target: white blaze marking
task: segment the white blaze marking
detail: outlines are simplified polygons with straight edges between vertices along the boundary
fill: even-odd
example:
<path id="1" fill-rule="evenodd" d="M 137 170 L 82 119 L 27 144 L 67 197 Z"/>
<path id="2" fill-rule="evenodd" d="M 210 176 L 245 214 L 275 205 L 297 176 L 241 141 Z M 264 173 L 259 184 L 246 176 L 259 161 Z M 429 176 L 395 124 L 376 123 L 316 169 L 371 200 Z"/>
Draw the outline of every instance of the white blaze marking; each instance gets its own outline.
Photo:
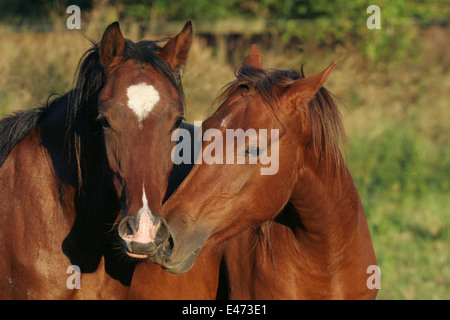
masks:
<path id="1" fill-rule="evenodd" d="M 146 209 L 151 216 L 151 212 L 148 206 L 148 201 L 146 197 L 145 188 L 144 183 L 143 186 L 143 194 L 142 199 L 143 207 L 142 207 L 145 211 Z"/>
<path id="2" fill-rule="evenodd" d="M 231 113 L 224 118 L 223 119 L 220 124 L 221 127 L 226 125 L 230 120 L 232 115 L 232 113 Z"/>
<path id="3" fill-rule="evenodd" d="M 136 85 L 131 85 L 127 90 L 128 103 L 128 107 L 137 115 L 139 123 L 139 127 L 142 128 L 142 122 L 148 115 L 152 110 L 155 105 L 159 102 L 160 98 L 159 92 L 151 85 L 150 85 L 143 82 Z"/>

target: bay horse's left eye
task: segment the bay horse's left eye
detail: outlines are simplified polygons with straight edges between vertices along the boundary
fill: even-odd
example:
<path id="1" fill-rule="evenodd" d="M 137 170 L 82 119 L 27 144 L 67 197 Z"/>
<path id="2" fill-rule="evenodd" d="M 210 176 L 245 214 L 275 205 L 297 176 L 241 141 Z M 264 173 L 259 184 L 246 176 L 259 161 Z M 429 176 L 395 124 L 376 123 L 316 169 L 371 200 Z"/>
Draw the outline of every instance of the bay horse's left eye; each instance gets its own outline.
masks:
<path id="1" fill-rule="evenodd" d="M 110 128 L 110 125 L 105 116 L 101 115 L 99 115 L 96 120 L 100 123 L 103 128 Z"/>
<path id="2" fill-rule="evenodd" d="M 184 122 L 182 121 L 186 119 L 182 116 L 179 116 L 176 121 L 173 127 L 173 131 L 174 130 L 180 127 L 182 122 Z"/>

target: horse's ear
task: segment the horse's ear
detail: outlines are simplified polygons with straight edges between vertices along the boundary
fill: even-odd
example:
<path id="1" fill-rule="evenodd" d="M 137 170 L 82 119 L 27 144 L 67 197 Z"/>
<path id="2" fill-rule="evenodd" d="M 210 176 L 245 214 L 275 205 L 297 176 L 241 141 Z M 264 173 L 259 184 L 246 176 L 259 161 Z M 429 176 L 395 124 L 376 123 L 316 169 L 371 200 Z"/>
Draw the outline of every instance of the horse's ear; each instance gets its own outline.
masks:
<path id="1" fill-rule="evenodd" d="M 103 66 L 107 69 L 111 64 L 113 58 L 123 53 L 125 45 L 125 41 L 120 29 L 118 22 L 114 22 L 108 26 L 104 33 L 100 44 L 100 48 L 99 52 L 100 56 L 100 60 Z"/>
<path id="2" fill-rule="evenodd" d="M 251 48 L 247 56 L 244 60 L 242 64 L 243 67 L 253 67 L 262 69 L 263 68 L 262 63 L 262 55 L 259 50 L 255 44 L 252 44 Z"/>
<path id="3" fill-rule="evenodd" d="M 175 37 L 169 40 L 163 48 L 158 52 L 159 56 L 165 60 L 173 71 L 182 66 L 185 65 L 188 55 L 192 40 L 192 26 L 191 21 L 187 21 L 181 32 Z"/>
<path id="4" fill-rule="evenodd" d="M 329 75 L 334 68 L 337 62 L 333 62 L 332 64 L 323 71 L 314 75 L 304 78 L 298 79 L 286 89 L 283 95 L 294 102 L 295 105 L 297 105 L 301 102 L 306 104 L 313 98 L 318 91 L 323 85 L 327 79 Z"/>

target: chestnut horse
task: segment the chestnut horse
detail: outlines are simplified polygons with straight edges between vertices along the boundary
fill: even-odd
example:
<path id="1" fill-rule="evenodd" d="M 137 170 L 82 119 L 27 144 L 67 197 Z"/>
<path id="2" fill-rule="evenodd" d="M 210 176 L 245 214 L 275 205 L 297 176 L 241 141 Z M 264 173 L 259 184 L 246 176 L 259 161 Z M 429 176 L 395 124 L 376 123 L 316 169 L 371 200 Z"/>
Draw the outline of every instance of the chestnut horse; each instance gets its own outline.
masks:
<path id="1" fill-rule="evenodd" d="M 189 21 L 179 34 L 160 47 L 157 41 L 142 41 L 135 43 L 123 37 L 117 21 L 105 30 L 102 40 L 86 52 L 80 61 L 75 88 L 41 107 L 20 113 L 0 121 L 0 178 L 1 182 L 0 203 L 0 299 L 15 299 L 122 298 L 126 297 L 134 266 L 128 257 L 118 255 L 117 243 L 111 245 L 111 229 L 120 211 L 139 213 L 139 218 L 127 222 L 133 230 L 144 224 L 148 229 L 135 238 L 126 238 L 126 247 L 139 246 L 139 239 L 168 233 L 158 217 L 172 167 L 171 152 L 174 145 L 170 135 L 181 123 L 183 115 L 183 93 L 178 69 L 185 64 L 192 39 L 192 27 Z"/>
<path id="2" fill-rule="evenodd" d="M 214 128 L 224 134 L 229 129 L 275 130 L 279 135 L 267 137 L 268 147 L 249 142 L 239 145 L 231 156 L 237 159 L 246 159 L 246 164 L 196 164 L 187 177 L 163 206 L 163 215 L 168 226 L 170 235 L 166 243 L 151 259 L 173 273 L 185 273 L 192 267 L 202 247 L 212 247 L 225 242 L 225 261 L 231 299 L 372 299 L 378 291 L 367 287 L 367 268 L 376 262 L 370 234 L 359 195 L 341 154 L 340 147 L 345 138 L 339 111 L 329 92 L 322 86 L 334 67 L 335 62 L 322 72 L 308 77 L 295 70 L 266 70 L 262 68 L 262 56 L 254 45 L 237 74 L 237 79 L 228 85 L 219 99 L 222 103 L 216 112 L 202 124 L 203 130 Z M 276 173 L 263 175 L 261 169 L 267 167 L 260 159 L 269 155 L 278 160 Z M 224 139 L 223 153 L 228 157 L 225 146 L 234 145 L 234 141 Z M 204 140 L 202 147 L 203 153 L 213 142 Z"/>

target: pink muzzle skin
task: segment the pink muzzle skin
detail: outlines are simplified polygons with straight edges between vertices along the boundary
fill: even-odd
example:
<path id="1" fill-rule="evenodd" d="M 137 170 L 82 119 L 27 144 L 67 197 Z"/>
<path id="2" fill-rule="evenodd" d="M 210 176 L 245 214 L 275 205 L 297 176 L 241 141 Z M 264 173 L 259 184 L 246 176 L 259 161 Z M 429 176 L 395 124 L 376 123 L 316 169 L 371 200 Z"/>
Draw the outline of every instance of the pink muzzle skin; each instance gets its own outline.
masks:
<path id="1" fill-rule="evenodd" d="M 128 242 L 136 242 L 145 244 L 147 243 L 151 243 L 155 242 L 156 234 L 160 222 L 156 225 L 154 225 L 149 213 L 147 210 L 143 210 L 140 215 L 139 224 L 136 233 L 131 235 L 127 234 L 123 235 L 123 239 Z M 145 255 L 128 252 L 126 253 L 131 257 L 143 259 L 148 257 Z"/>

